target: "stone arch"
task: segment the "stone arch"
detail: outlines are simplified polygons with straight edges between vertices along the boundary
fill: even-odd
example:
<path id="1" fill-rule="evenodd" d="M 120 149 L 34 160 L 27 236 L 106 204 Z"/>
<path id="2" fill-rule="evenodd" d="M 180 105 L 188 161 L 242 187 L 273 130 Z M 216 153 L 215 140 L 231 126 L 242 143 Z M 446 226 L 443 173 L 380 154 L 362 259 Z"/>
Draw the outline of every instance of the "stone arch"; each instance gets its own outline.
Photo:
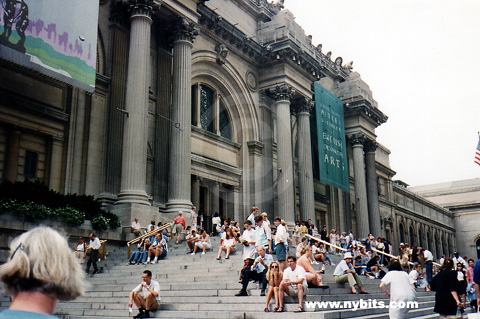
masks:
<path id="1" fill-rule="evenodd" d="M 424 242 L 425 244 L 424 237 L 424 225 L 420 224 L 418 224 L 418 231 L 417 229 L 418 234 L 417 238 L 418 242 L 418 246 L 423 247 L 424 247 Z"/>
<path id="2" fill-rule="evenodd" d="M 96 72 L 103 75 L 105 74 L 106 66 L 106 60 L 104 43 L 101 31 L 100 32 L 100 28 L 98 31 L 96 59 Z"/>
<path id="3" fill-rule="evenodd" d="M 227 109 L 232 117 L 235 140 L 240 143 L 253 140 L 258 141 L 260 138 L 260 132 L 258 116 L 254 101 L 244 80 L 237 70 L 227 61 L 223 66 L 219 66 L 216 62 L 216 54 L 208 51 L 198 51 L 192 54 L 192 84 L 196 81 L 213 85 L 219 88 L 220 93 L 227 103 Z"/>
<path id="4" fill-rule="evenodd" d="M 474 241 L 475 248 L 477 256 L 477 259 L 480 259 L 480 234 L 478 235 L 477 235 Z"/>

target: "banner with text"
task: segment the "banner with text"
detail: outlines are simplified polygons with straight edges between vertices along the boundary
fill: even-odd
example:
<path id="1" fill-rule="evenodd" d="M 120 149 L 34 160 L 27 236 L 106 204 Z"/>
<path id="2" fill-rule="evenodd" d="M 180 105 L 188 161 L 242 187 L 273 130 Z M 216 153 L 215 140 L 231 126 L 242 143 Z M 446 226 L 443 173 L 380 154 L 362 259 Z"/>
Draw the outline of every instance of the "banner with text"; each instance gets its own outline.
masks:
<path id="1" fill-rule="evenodd" d="M 315 111 L 317 130 L 318 148 L 319 170 L 321 182 L 338 188 L 346 192 L 349 192 L 348 162 L 346 148 L 344 117 L 342 101 L 322 87 L 318 83 L 314 83 Z"/>
<path id="2" fill-rule="evenodd" d="M 95 87 L 99 0 L 1 0 L 0 13 L 0 58 L 4 59 L 34 70 L 92 93 Z"/>

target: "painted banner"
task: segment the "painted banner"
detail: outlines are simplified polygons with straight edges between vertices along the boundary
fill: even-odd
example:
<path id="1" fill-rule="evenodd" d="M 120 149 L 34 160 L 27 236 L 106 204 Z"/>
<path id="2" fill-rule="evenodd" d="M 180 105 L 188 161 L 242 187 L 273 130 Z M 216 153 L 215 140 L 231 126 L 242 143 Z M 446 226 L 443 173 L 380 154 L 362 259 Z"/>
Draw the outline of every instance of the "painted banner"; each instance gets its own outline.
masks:
<path id="1" fill-rule="evenodd" d="M 349 186 L 348 163 L 346 148 L 344 117 L 342 101 L 322 87 L 318 83 L 314 83 L 315 113 L 317 134 L 311 138 L 318 140 L 318 155 L 320 182 L 336 187 L 346 192 L 349 192 Z"/>
<path id="2" fill-rule="evenodd" d="M 16 63 L 90 92 L 94 91 L 95 83 L 99 1 L 95 0 L 0 0 L 0 58 Z"/>

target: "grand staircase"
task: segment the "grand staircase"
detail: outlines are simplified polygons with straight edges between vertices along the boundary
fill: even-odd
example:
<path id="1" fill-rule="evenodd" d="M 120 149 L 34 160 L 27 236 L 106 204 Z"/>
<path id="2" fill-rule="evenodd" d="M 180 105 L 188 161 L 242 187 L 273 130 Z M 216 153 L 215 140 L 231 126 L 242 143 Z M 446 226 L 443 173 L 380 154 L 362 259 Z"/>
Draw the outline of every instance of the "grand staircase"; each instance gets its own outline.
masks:
<path id="1" fill-rule="evenodd" d="M 265 297 L 260 297 L 260 292 L 252 281 L 249 285 L 249 297 L 235 297 L 241 286 L 238 282 L 239 272 L 243 265 L 241 250 L 243 246 L 237 245 L 238 251 L 227 260 L 222 256 L 221 262 L 215 259 L 219 244 L 219 238 L 212 238 L 213 251 L 208 251 L 204 256 L 199 253 L 194 256 L 188 255 L 185 242 L 179 245 L 169 245 L 169 254 L 165 259 L 154 265 L 127 265 L 126 248 L 121 248 L 110 252 L 107 259 L 99 265 L 104 267 L 104 272 L 87 278 L 88 287 L 85 295 L 73 301 L 59 303 L 56 309 L 56 315 L 66 319 L 127 318 L 132 315 L 128 310 L 128 296 L 130 291 L 141 282 L 141 274 L 146 268 L 152 271 L 154 280 L 159 281 L 161 286 L 161 309 L 152 313 L 152 317 L 163 318 L 279 318 L 289 318 L 293 317 L 335 319 L 346 318 L 371 319 L 388 319 L 388 309 L 360 309 L 355 311 L 351 309 L 311 308 L 304 307 L 305 313 L 293 314 L 293 310 L 297 308 L 297 301 L 290 297 L 285 297 L 285 313 L 264 313 Z M 341 285 L 334 283 L 332 274 L 335 266 L 327 266 L 323 281 L 331 287 L 327 289 L 310 289 L 305 302 L 338 301 L 381 300 L 388 304 L 386 297 L 378 288 L 380 280 L 364 278 L 365 288 L 370 295 L 351 295 L 347 284 Z M 412 309 L 409 313 L 410 318 L 428 319 L 438 317 L 433 311 L 435 293 L 417 292 L 418 309 Z M 0 308 L 9 307 L 9 298 L 0 290 Z M 340 262 L 341 256 L 332 256 L 334 263 Z M 270 311 L 274 306 L 274 299 L 270 304 Z M 318 269 L 322 265 L 313 265 Z M 135 305 L 133 315 L 137 313 Z"/>

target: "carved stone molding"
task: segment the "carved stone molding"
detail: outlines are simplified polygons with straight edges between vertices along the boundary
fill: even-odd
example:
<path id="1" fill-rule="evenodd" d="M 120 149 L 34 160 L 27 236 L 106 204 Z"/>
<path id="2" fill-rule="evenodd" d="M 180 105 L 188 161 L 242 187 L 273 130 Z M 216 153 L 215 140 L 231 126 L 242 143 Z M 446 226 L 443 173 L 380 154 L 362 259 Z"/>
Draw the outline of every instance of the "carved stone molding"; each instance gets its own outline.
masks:
<path id="1" fill-rule="evenodd" d="M 196 24 L 190 20 L 184 17 L 179 17 L 173 24 L 173 29 L 172 29 L 174 36 L 174 41 L 188 41 L 193 43 L 193 42 L 195 38 L 198 34 L 198 30 Z"/>
<path id="2" fill-rule="evenodd" d="M 378 146 L 378 143 L 374 140 L 367 139 L 365 142 L 364 147 L 365 152 L 375 152 Z"/>
<path id="3" fill-rule="evenodd" d="M 279 85 L 274 88 L 267 89 L 265 92 L 267 95 L 277 100 L 278 101 L 282 100 L 286 100 L 290 101 L 290 100 L 294 95 L 296 93 L 295 89 L 291 86 L 285 83 L 284 83 L 280 85 Z"/>
<path id="4" fill-rule="evenodd" d="M 348 140 L 352 146 L 362 145 L 363 146 L 366 140 L 366 136 L 362 133 L 355 133 L 357 134 L 353 134 L 348 137 Z"/>
<path id="5" fill-rule="evenodd" d="M 303 98 L 301 102 L 300 101 L 296 107 L 296 112 L 299 113 L 306 113 L 311 114 L 309 113 L 313 110 L 315 103 L 312 99 L 306 97 L 304 98 Z"/>
<path id="6" fill-rule="evenodd" d="M 220 65 L 221 65 L 225 64 L 227 56 L 229 52 L 229 51 L 225 44 L 221 43 L 220 43 L 216 45 L 215 50 L 217 54 L 216 62 Z"/>

